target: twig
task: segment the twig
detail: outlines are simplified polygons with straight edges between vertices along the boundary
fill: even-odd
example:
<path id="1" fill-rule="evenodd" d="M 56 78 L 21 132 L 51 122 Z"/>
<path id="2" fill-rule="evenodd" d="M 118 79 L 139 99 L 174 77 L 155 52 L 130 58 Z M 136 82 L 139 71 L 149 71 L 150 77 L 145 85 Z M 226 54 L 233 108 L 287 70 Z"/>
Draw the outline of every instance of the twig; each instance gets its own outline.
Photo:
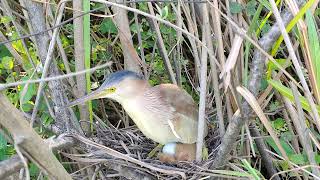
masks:
<path id="1" fill-rule="evenodd" d="M 30 127 L 28 123 L 23 116 L 10 102 L 1 92 L 0 95 L 0 124 L 4 126 L 12 135 L 15 139 L 13 140 L 16 142 L 20 142 L 19 146 L 25 155 L 26 155 L 36 164 L 38 164 L 41 169 L 47 173 L 50 177 L 60 179 L 71 179 L 70 175 L 66 171 L 60 163 L 53 154 L 49 148 L 44 142 L 40 136 L 32 129 Z"/>
<path id="2" fill-rule="evenodd" d="M 202 149 L 204 136 L 205 118 L 206 97 L 207 89 L 207 64 L 208 52 L 206 48 L 202 47 L 202 52 L 200 72 L 200 95 L 199 108 L 198 129 L 197 139 L 196 148 L 196 161 L 200 162 L 202 155 Z M 201 4 L 201 8 L 203 12 L 203 21 L 202 32 L 203 32 L 202 36 L 203 40 L 202 43 L 207 44 L 206 42 L 210 41 L 209 36 L 210 38 L 209 17 L 207 9 L 207 4 Z"/>
<path id="3" fill-rule="evenodd" d="M 184 173 L 180 171 L 167 170 L 152 166 L 152 165 L 142 162 L 129 156 L 123 154 L 119 152 L 107 147 L 94 142 L 79 135 L 71 135 L 69 136 L 73 137 L 86 144 L 100 149 L 104 151 L 110 155 L 117 158 L 123 159 L 128 161 L 139 165 L 150 169 L 156 171 L 167 174 L 175 175 L 177 174 L 181 176 L 181 177 L 185 179 L 186 177 L 185 173 Z"/>
<path id="4" fill-rule="evenodd" d="M 87 45 L 85 41 L 86 36 L 84 31 L 86 31 L 84 29 L 89 27 L 84 27 L 84 22 L 87 15 L 80 18 L 75 18 L 73 22 L 74 47 L 75 69 L 75 71 L 80 71 L 85 69 L 86 53 L 87 53 L 85 49 L 91 49 L 90 42 Z M 87 81 L 86 74 L 84 74 L 76 76 L 76 80 L 77 94 L 74 95 L 78 98 L 85 96 L 85 95 L 90 92 L 87 92 L 87 85 Z M 90 119 L 89 114 L 89 107 L 90 101 L 87 103 L 79 104 L 78 106 L 81 120 L 86 120 Z M 73 7 L 73 17 L 77 17 L 82 13 L 80 12 L 84 7 L 83 8 L 84 1 L 74 0 L 72 1 Z M 80 123 L 80 124 L 85 133 L 85 134 L 89 135 L 90 133 L 90 123 L 84 122 Z"/>
<path id="5" fill-rule="evenodd" d="M 296 71 L 303 88 L 304 92 L 308 102 L 310 105 L 314 119 L 318 128 L 319 130 L 320 128 L 320 117 L 315 104 L 313 100 L 312 95 L 303 74 L 302 69 L 295 54 L 294 49 L 288 34 L 285 27 L 283 20 L 281 18 L 280 14 L 274 1 L 275 0 L 269 0 L 270 3 L 275 17 L 280 28 L 282 34 L 289 53 L 290 57 L 291 58 Z"/>
<path id="6" fill-rule="evenodd" d="M 248 88 L 251 93 L 255 96 L 257 96 L 259 92 L 259 88 L 263 73 L 265 70 L 265 62 L 266 58 L 273 58 L 269 55 L 263 52 L 270 50 L 273 44 L 281 34 L 277 25 L 271 27 L 268 33 L 263 36 L 258 42 L 260 44 L 259 48 L 255 49 L 253 57 L 251 70 L 248 82 Z M 223 166 L 228 159 L 229 154 L 232 150 L 236 140 L 240 131 L 240 127 L 248 120 L 251 112 L 251 108 L 250 108 L 248 103 L 244 102 L 239 105 L 243 108 L 243 117 L 240 116 L 239 112 L 234 115 L 229 124 L 224 137 L 223 136 L 219 151 L 217 153 L 217 157 L 213 163 L 212 168 Z M 288 10 L 284 10 L 282 14 L 283 23 L 287 24 L 293 17 Z M 300 0 L 299 5 L 303 4 Z M 261 51 L 261 47 L 263 47 L 263 51 Z"/>
<path id="7" fill-rule="evenodd" d="M 130 25 L 130 23 L 128 19 L 128 15 L 126 9 L 123 9 L 112 5 L 112 9 L 115 15 L 113 19 L 118 29 L 118 33 L 120 40 L 124 58 L 124 67 L 125 69 L 134 71 L 141 74 L 141 70 L 140 65 L 144 68 L 145 68 L 145 64 L 141 60 L 133 45 L 132 37 L 129 25 Z M 123 2 L 123 0 L 112 0 L 112 2 Z M 90 1 L 95 2 L 95 0 Z"/>
<path id="8" fill-rule="evenodd" d="M 42 74 L 41 79 L 43 79 L 47 76 L 49 67 L 50 67 L 53 54 L 57 36 L 59 31 L 59 28 L 55 28 L 48 48 L 47 56 L 44 65 Z M 31 127 L 32 127 L 35 120 L 35 118 L 37 114 L 38 108 L 43 90 L 44 84 L 44 83 L 42 80 L 39 84 L 39 85 L 36 98 L 34 105 L 34 106 L 31 119 Z M 65 5 L 66 2 L 70 0 L 64 0 L 60 2 L 62 6 L 58 6 L 58 14 L 56 22 L 56 24 L 59 24 L 62 18 L 63 12 Z"/>
<path id="9" fill-rule="evenodd" d="M 75 72 L 67 74 L 55 76 L 49 77 L 43 79 L 29 80 L 25 81 L 21 81 L 10 83 L 4 84 L 0 84 L 0 91 L 10 87 L 14 87 L 20 85 L 33 83 L 46 82 L 58 80 L 67 78 L 81 74 L 83 74 L 89 72 L 93 72 L 97 70 L 97 69 L 101 69 L 106 67 L 111 66 L 112 62 L 108 62 L 106 63 L 92 68 L 77 72 Z"/>
<path id="10" fill-rule="evenodd" d="M 14 142 L 14 146 L 18 156 L 19 156 L 20 160 L 22 163 L 24 167 L 25 171 L 26 180 L 30 180 L 30 175 L 27 161 L 24 157 L 19 147 L 19 143 L 23 143 L 21 142 L 16 142 L 18 141 Z M 21 141 L 21 138 L 16 138 L 18 137 L 14 138 L 15 139 L 20 139 Z"/>
<path id="11" fill-rule="evenodd" d="M 62 22 L 61 23 L 54 26 L 45 30 L 34 33 L 29 34 L 24 36 L 19 37 L 19 38 L 3 41 L 0 42 L 0 45 L 6 44 L 12 42 L 17 41 L 19 40 L 28 38 L 42 34 L 55 29 L 60 27 L 71 22 L 76 18 L 78 18 L 90 13 L 93 12 L 106 8 L 104 7 L 98 7 L 100 8 L 93 9 L 87 12 L 85 12 L 82 14 L 76 17 L 74 17 Z M 111 17 L 114 15 L 111 15 L 107 17 Z"/>
<path id="12" fill-rule="evenodd" d="M 157 23 L 154 19 L 148 18 L 149 23 L 152 30 L 155 31 L 157 38 L 157 45 L 159 52 L 162 57 L 164 61 L 165 67 L 169 74 L 170 79 L 173 84 L 177 84 L 176 78 L 173 71 L 171 63 L 169 59 L 167 51 L 165 47 L 163 39 L 161 35 L 160 28 L 159 30 L 159 26 Z M 148 6 L 148 8 L 150 12 L 150 14 L 154 16 L 155 15 L 152 4 L 149 1 Z"/>
<path id="13" fill-rule="evenodd" d="M 303 148 L 309 160 L 311 165 L 317 165 L 316 161 L 315 160 L 315 153 L 313 150 L 313 149 L 308 133 L 310 131 L 307 127 L 305 121 L 304 113 L 302 108 L 301 103 L 299 98 L 300 96 L 298 92 L 297 87 L 292 83 L 290 83 L 294 97 L 296 107 L 298 116 L 297 117 L 298 122 L 296 122 L 298 125 L 298 127 L 296 126 L 297 131 L 300 131 L 301 139 L 302 139 L 301 144 L 302 144 L 304 148 Z M 316 175 L 320 177 L 319 174 L 319 169 L 317 168 L 312 168 L 312 172 Z"/>

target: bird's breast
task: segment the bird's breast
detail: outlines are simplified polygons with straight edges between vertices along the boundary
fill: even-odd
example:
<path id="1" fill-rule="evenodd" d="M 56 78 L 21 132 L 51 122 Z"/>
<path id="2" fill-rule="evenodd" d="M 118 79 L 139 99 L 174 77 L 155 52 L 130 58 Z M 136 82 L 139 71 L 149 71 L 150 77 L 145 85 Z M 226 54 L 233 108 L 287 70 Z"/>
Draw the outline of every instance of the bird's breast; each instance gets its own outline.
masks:
<path id="1" fill-rule="evenodd" d="M 136 99 L 138 100 L 133 100 L 125 102 L 122 105 L 127 113 L 144 135 L 152 140 L 162 144 L 165 144 L 169 142 L 177 142 L 177 139 L 172 132 L 167 122 L 170 118 L 170 112 L 163 112 L 163 110 L 159 107 L 161 109 L 151 109 L 150 104 L 149 106 L 142 100 Z"/>

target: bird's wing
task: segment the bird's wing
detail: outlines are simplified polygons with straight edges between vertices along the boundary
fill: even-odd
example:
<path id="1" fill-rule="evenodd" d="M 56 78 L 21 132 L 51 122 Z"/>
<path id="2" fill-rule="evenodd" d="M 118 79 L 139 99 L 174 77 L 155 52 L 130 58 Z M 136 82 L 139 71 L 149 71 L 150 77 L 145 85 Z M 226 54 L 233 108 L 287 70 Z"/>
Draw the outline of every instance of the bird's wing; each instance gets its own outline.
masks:
<path id="1" fill-rule="evenodd" d="M 170 106 L 175 113 L 174 117 L 167 121 L 174 135 L 184 143 L 193 143 L 196 141 L 197 135 L 198 110 L 198 108 L 196 104 L 190 95 L 184 90 L 175 85 L 171 84 L 162 84 L 157 87 L 160 93 L 161 98 Z M 206 124 L 204 131 L 206 137 L 208 130 Z"/>
<path id="2" fill-rule="evenodd" d="M 172 108 L 174 108 L 174 111 L 179 113 L 185 116 L 197 121 L 198 117 L 198 110 L 197 106 L 191 96 L 184 90 L 173 84 L 161 84 L 156 88 L 159 88 L 160 95 L 162 99 L 163 100 Z"/>

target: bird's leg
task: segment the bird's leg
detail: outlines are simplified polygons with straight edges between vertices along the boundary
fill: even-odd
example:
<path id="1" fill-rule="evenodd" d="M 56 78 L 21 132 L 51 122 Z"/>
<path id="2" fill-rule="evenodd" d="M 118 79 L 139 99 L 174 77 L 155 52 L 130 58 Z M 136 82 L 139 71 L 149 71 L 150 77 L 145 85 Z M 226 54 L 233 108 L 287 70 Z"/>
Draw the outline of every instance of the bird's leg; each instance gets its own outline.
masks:
<path id="1" fill-rule="evenodd" d="M 158 144 L 157 146 L 148 153 L 148 158 L 149 158 L 153 157 L 156 153 L 158 151 L 162 149 L 163 145 L 162 144 Z"/>

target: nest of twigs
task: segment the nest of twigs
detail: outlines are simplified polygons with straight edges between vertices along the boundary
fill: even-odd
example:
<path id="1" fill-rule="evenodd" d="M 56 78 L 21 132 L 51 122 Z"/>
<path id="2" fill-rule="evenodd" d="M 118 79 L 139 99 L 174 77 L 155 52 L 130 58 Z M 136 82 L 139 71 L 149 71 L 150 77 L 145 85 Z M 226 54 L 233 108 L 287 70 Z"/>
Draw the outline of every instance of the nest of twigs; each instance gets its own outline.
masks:
<path id="1" fill-rule="evenodd" d="M 117 129 L 111 125 L 106 125 L 101 122 L 96 124 L 96 134 L 90 138 L 77 137 L 81 142 L 86 144 L 86 148 L 80 148 L 83 149 L 87 149 L 85 153 L 80 155 L 68 154 L 64 153 L 64 155 L 77 162 L 91 164 L 85 168 L 90 166 L 96 176 L 101 176 L 118 179 L 185 179 L 198 179 L 212 174 L 208 168 L 214 158 L 217 147 L 220 143 L 220 139 L 215 131 L 211 129 L 205 139 L 206 146 L 209 154 L 208 159 L 201 162 L 202 163 L 190 162 L 180 162 L 176 164 L 161 163 L 157 157 L 157 153 L 152 157 L 148 157 L 148 155 L 158 144 L 145 137 L 137 127 L 133 126 L 127 128 Z M 78 171 L 73 173 L 73 177 L 81 179 L 83 178 L 83 173 Z"/>

